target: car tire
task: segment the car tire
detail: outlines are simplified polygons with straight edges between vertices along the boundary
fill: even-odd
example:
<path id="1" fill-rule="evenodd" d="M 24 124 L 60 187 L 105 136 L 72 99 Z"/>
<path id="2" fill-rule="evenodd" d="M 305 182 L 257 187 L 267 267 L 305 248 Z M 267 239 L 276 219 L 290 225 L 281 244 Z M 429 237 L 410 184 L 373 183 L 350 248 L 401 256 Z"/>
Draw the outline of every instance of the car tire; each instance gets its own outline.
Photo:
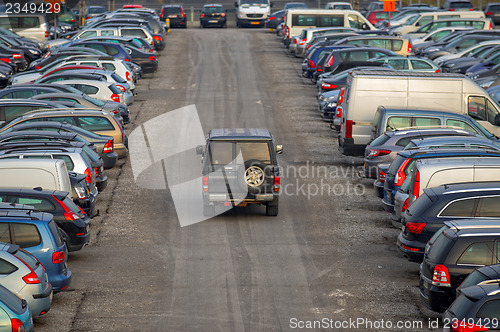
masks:
<path id="1" fill-rule="evenodd" d="M 276 200 L 272 202 L 268 202 L 266 205 L 266 216 L 277 216 L 278 214 L 278 199 L 274 199 Z"/>
<path id="2" fill-rule="evenodd" d="M 213 205 L 209 205 L 205 203 L 204 202 L 203 209 L 203 215 L 206 217 L 211 217 L 215 216 L 215 206 Z"/>
<path id="3" fill-rule="evenodd" d="M 201 25 L 200 23 L 200 27 L 201 29 L 205 28 L 202 23 Z"/>
<path id="4" fill-rule="evenodd" d="M 29 66 L 30 66 L 31 62 L 28 57 L 25 57 L 26 64 L 25 67 L 21 68 L 18 68 L 19 73 L 20 72 L 23 72 L 27 70 L 28 70 Z"/>
<path id="5" fill-rule="evenodd" d="M 243 184 L 244 188 L 246 186 L 248 193 L 254 193 L 252 194 L 260 193 L 264 192 L 263 189 L 266 185 L 268 174 L 266 174 L 267 169 L 265 163 L 259 160 L 253 159 L 245 162 L 244 167 Z"/>

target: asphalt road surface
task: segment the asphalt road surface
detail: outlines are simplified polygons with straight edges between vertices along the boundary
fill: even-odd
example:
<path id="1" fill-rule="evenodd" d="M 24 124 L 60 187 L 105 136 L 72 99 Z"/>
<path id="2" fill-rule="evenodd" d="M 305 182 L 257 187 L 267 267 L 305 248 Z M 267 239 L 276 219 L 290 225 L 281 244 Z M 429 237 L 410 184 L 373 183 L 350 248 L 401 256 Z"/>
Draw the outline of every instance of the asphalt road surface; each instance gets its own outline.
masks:
<path id="1" fill-rule="evenodd" d="M 284 170 L 279 216 L 266 218 L 264 206 L 236 208 L 220 216 L 181 228 L 169 190 L 142 189 L 135 184 L 129 160 L 119 160 L 119 166 L 108 172 L 109 182 L 99 201 L 100 216 L 93 219 L 91 244 L 80 251 L 70 254 L 69 266 L 73 273 L 73 280 L 68 290 L 55 295 L 51 311 L 36 321 L 36 331 L 292 331 L 301 326 L 316 326 L 310 330 L 355 331 L 425 331 L 439 316 L 423 308 L 418 293 L 418 265 L 403 258 L 394 245 L 399 231 L 391 226 L 388 214 L 382 210 L 372 188 L 372 181 L 359 176 L 360 159 L 343 157 L 338 151 L 335 133 L 320 119 L 315 98 L 315 86 L 300 76 L 300 60 L 289 56 L 275 35 L 263 29 L 197 29 L 171 30 L 167 38 L 167 46 L 159 58 L 159 71 L 138 83 L 136 102 L 131 106 L 132 122 L 125 129 L 129 132 L 149 119 L 188 105 L 196 105 L 205 134 L 212 128 L 229 127 L 267 127 L 285 151 L 278 159 Z"/>

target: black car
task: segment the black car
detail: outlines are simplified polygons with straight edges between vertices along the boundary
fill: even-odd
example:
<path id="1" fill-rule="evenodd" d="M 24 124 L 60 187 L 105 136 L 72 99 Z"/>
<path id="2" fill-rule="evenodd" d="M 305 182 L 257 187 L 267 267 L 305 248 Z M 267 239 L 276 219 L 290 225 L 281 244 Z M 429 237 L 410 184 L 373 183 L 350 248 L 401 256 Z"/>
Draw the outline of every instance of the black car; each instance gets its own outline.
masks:
<path id="1" fill-rule="evenodd" d="M 23 51 L 29 66 L 29 63 L 41 57 L 42 53 L 42 52 L 39 47 L 34 47 L 31 45 L 26 45 L 15 39 L 0 35 L 0 44 L 1 44 L 8 48 L 13 49 L 19 49 Z"/>
<path id="2" fill-rule="evenodd" d="M 200 18 L 200 27 L 204 28 L 212 26 L 215 27 L 220 27 L 227 28 L 227 20 L 226 13 L 222 5 L 218 4 L 206 4 L 201 11 Z"/>
<path id="3" fill-rule="evenodd" d="M 160 19 L 165 22 L 167 18 L 169 19 L 171 28 L 176 27 L 183 28 L 187 28 L 187 20 L 182 5 L 164 5 L 161 10 Z"/>
<path id="4" fill-rule="evenodd" d="M 283 21 L 285 14 L 286 10 L 283 9 L 272 13 L 270 15 L 267 19 L 265 25 L 266 28 L 272 29 L 276 29 Z"/>
<path id="5" fill-rule="evenodd" d="M 500 23 L 500 3 L 488 3 L 486 7 L 483 11 L 485 12 L 485 16 L 491 19 L 494 23 L 496 25 Z"/>
<path id="6" fill-rule="evenodd" d="M 414 202 L 410 205 L 402 215 L 402 224 L 403 228 L 398 238 L 398 247 L 405 255 L 409 260 L 417 262 L 422 261 L 426 244 L 429 240 L 442 226 L 445 221 L 453 220 L 459 218 L 500 218 L 500 183 L 496 182 L 474 182 L 470 183 L 464 183 L 443 185 L 438 187 L 425 189 L 422 195 Z M 495 153 L 497 157 L 500 155 Z"/>
<path id="7" fill-rule="evenodd" d="M 77 251 L 90 241 L 90 217 L 72 201 L 68 197 L 68 193 L 60 191 L 50 191 L 39 188 L 33 189 L 14 189 L 0 188 L 0 198 L 2 202 L 30 205 L 43 212 L 48 212 L 52 214 L 56 223 L 60 230 L 63 239 L 69 251 Z"/>
<path id="8" fill-rule="evenodd" d="M 424 260 L 420 266 L 420 293 L 426 306 L 434 311 L 443 312 L 452 303 L 456 296 L 456 289 L 469 274 L 478 267 L 499 263 L 499 257 L 497 242 L 500 238 L 500 219 L 489 219 L 477 220 L 461 219 L 463 220 L 448 221 L 431 239 L 426 247 Z"/>
<path id="9" fill-rule="evenodd" d="M 499 312 L 500 302 L 500 285 L 498 281 L 496 282 L 477 285 L 465 288 L 462 294 L 460 294 L 444 314 L 442 319 L 444 332 L 463 331 L 496 331 L 500 330 L 500 316 Z"/>
<path id="10" fill-rule="evenodd" d="M 468 35 L 461 38 L 444 46 L 438 47 L 429 48 L 428 51 L 422 54 L 431 60 L 433 60 L 441 56 L 447 55 L 459 52 L 482 42 L 496 39 L 500 39 L 500 33 L 495 36 L 487 35 Z"/>
<path id="11" fill-rule="evenodd" d="M 229 207 L 235 205 L 245 206 L 255 204 L 261 204 L 266 206 L 266 216 L 278 216 L 278 211 L 280 184 L 278 161 L 276 155 L 282 153 L 282 146 L 274 146 L 274 140 L 270 133 L 267 129 L 248 128 L 226 128 L 222 129 L 212 129 L 207 136 L 206 145 L 197 147 L 196 152 L 203 155 L 203 189 L 203 213 L 207 218 L 216 215 L 216 208 L 224 206 Z M 224 177 L 219 176 L 220 171 L 224 172 Z"/>
<path id="12" fill-rule="evenodd" d="M 11 61 L 15 63 L 19 71 L 24 71 L 28 69 L 29 62 L 25 56 L 25 54 L 23 50 L 15 48 L 15 49 L 10 48 L 5 46 L 5 45 L 0 44 L 0 53 L 3 55 L 8 56 L 8 58 L 12 60 Z"/>
<path id="13" fill-rule="evenodd" d="M 494 281 L 492 282 L 500 283 L 500 264 L 495 264 L 493 265 L 489 265 L 481 267 L 476 269 L 467 276 L 457 289 L 457 298 L 460 294 L 462 289 L 479 284 L 484 284 Z"/>
<path id="14" fill-rule="evenodd" d="M 480 47 L 477 51 L 468 52 L 459 58 L 455 58 L 447 60 L 441 63 L 441 68 L 442 72 L 448 72 L 465 74 L 468 69 L 473 66 L 484 61 L 489 61 L 488 59 L 496 56 L 500 54 L 500 45 L 485 45 L 484 47 Z"/>

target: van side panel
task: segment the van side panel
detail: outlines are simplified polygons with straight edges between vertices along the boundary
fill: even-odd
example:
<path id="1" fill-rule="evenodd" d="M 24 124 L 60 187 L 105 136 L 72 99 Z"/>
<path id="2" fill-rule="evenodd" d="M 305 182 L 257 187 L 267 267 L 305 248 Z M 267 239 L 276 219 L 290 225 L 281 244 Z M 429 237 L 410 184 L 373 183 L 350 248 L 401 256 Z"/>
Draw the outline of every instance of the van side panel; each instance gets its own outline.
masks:
<path id="1" fill-rule="evenodd" d="M 451 111 L 455 113 L 464 114 L 462 93 L 463 87 L 463 80 L 428 80 L 414 79 L 408 81 L 408 96 L 407 107 L 421 108 L 422 107 L 435 109 L 439 111 Z"/>
<path id="2" fill-rule="evenodd" d="M 428 183 L 424 186 L 420 186 L 419 194 L 420 196 L 425 188 L 430 188 L 435 187 L 446 184 L 455 183 L 459 183 L 474 182 L 474 174 L 473 168 L 454 168 L 452 169 L 448 169 L 436 171 L 429 179 Z"/>
<path id="3" fill-rule="evenodd" d="M 473 181 L 476 182 L 481 182 L 498 181 L 500 178 L 500 164 L 499 167 L 491 167 L 475 166 L 474 168 Z"/>

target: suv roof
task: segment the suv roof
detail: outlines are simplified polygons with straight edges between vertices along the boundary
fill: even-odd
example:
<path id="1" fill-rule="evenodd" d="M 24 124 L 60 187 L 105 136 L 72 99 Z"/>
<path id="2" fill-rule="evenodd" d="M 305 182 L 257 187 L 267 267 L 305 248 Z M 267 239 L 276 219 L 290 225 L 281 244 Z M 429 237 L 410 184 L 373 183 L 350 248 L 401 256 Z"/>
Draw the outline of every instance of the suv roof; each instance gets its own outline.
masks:
<path id="1" fill-rule="evenodd" d="M 271 140 L 272 138 L 271 134 L 267 129 L 257 128 L 222 128 L 220 129 L 212 129 L 209 134 L 209 139 L 212 140 L 243 139 L 247 139 L 251 140 L 256 139 L 260 139 Z"/>

